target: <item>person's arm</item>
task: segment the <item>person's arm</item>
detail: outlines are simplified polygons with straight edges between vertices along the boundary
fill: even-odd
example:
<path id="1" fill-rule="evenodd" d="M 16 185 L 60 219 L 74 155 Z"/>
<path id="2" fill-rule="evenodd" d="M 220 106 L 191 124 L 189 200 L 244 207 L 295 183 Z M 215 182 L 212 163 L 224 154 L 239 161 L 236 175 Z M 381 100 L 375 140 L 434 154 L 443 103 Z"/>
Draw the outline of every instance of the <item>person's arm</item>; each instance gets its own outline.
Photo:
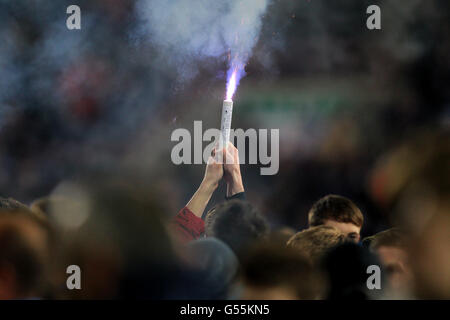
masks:
<path id="1" fill-rule="evenodd" d="M 186 207 L 198 217 L 201 217 L 213 193 L 217 188 L 220 180 L 221 180 L 223 175 L 223 171 L 222 164 L 218 163 L 213 157 L 210 157 L 207 164 L 204 178 L 200 186 L 186 206 Z"/>
<path id="2" fill-rule="evenodd" d="M 241 200 L 245 199 L 244 188 L 240 168 L 238 149 L 230 142 L 229 142 L 227 146 L 224 164 L 224 177 L 227 183 L 227 199 L 232 199 L 236 198 Z"/>
<path id="3" fill-rule="evenodd" d="M 182 243 L 186 243 L 190 241 L 195 240 L 201 237 L 204 233 L 204 221 L 193 213 L 186 207 L 183 207 L 179 212 L 173 219 L 171 225 L 171 230 L 176 238 Z"/>
<path id="4" fill-rule="evenodd" d="M 201 218 L 204 211 L 213 193 L 217 189 L 219 181 L 220 181 L 223 175 L 223 169 L 222 164 L 218 163 L 214 158 L 210 157 L 207 164 L 204 178 L 198 189 L 187 204 L 178 214 L 173 221 L 175 231 L 181 241 L 186 242 L 199 238 L 204 232 L 204 222 Z"/>

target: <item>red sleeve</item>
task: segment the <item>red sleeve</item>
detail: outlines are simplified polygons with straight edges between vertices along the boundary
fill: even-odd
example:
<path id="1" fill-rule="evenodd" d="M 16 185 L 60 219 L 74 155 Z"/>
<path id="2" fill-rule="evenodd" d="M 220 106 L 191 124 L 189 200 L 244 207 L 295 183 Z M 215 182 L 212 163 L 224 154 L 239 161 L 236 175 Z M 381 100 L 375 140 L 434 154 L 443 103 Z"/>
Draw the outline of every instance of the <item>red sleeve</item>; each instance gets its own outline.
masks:
<path id="1" fill-rule="evenodd" d="M 197 239 L 204 234 L 204 221 L 191 212 L 187 207 L 184 207 L 174 218 L 172 222 L 173 230 L 177 237 L 184 243 Z"/>

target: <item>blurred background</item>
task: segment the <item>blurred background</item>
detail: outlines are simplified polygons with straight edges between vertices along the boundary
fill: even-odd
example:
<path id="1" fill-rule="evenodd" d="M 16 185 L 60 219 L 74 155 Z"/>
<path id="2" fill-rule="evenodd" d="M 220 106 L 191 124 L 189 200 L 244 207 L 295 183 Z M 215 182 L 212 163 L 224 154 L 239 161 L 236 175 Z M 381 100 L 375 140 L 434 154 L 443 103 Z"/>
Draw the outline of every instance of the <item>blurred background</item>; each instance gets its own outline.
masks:
<path id="1" fill-rule="evenodd" d="M 272 0 L 262 19 L 262 30 L 234 99 L 233 128 L 280 129 L 280 170 L 276 176 L 260 176 L 260 165 L 243 165 L 241 169 L 248 200 L 256 205 L 274 226 L 306 227 L 308 210 L 317 199 L 329 193 L 339 194 L 350 198 L 360 207 L 366 219 L 361 236 L 369 235 L 384 229 L 389 225 L 388 209 L 377 195 L 377 186 L 372 177 L 372 169 L 384 154 L 419 132 L 448 129 L 450 112 L 450 3 L 445 0 L 426 1 L 412 0 L 334 0 Z M 225 90 L 226 55 L 195 62 L 190 68 L 195 71 L 186 78 L 155 45 L 135 32 L 141 25 L 134 0 L 58 1 L 0 0 L 0 195 L 28 203 L 52 192 L 60 182 L 98 172 L 143 178 L 170 199 L 168 216 L 175 215 L 186 203 L 201 182 L 205 165 L 173 165 L 170 155 L 175 142 L 170 141 L 171 132 L 178 128 L 188 128 L 192 133 L 194 120 L 203 120 L 203 130 L 220 127 L 221 108 Z M 80 5 L 82 12 L 82 30 L 66 29 L 66 8 L 72 4 Z M 381 6 L 382 30 L 368 30 L 366 9 L 371 3 Z M 209 205 L 213 205 L 225 197 L 225 187 L 221 185 Z"/>

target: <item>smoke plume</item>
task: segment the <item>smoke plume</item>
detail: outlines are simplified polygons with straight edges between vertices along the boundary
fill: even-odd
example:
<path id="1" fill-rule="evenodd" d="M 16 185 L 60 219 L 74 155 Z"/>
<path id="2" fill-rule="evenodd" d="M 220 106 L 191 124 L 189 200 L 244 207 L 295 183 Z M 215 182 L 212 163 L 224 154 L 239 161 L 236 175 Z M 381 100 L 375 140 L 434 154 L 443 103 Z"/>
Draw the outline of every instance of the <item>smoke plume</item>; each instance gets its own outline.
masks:
<path id="1" fill-rule="evenodd" d="M 208 58 L 227 59 L 228 69 L 227 76 L 231 76 L 232 70 L 238 69 L 238 77 L 243 75 L 243 68 L 250 57 L 252 50 L 258 39 L 261 28 L 263 16 L 270 0 L 226 0 L 220 1 L 198 0 L 177 0 L 173 1 L 155 0 L 139 0 L 136 9 L 142 22 L 138 29 L 138 35 L 143 37 L 157 48 L 162 63 L 168 63 L 176 68 L 181 80 L 190 79 L 196 75 L 199 63 Z"/>

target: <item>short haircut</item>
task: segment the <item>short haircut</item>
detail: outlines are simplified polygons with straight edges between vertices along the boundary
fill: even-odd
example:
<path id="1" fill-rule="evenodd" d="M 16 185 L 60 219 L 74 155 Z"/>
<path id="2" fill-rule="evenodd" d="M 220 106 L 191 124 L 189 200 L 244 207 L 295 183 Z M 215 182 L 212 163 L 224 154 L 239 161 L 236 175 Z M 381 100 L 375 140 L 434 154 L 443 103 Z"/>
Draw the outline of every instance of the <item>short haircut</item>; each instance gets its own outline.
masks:
<path id="1" fill-rule="evenodd" d="M 384 246 L 388 247 L 392 247 L 405 248 L 407 240 L 405 234 L 398 228 L 391 228 L 378 233 L 370 237 L 366 237 L 363 241 L 363 245 L 373 250 L 377 249 Z"/>
<path id="2" fill-rule="evenodd" d="M 266 239 L 269 232 L 269 228 L 265 218 L 259 213 L 253 205 L 246 201 L 236 200 L 230 200 L 218 205 L 207 213 L 205 220 L 205 231 L 206 235 L 216 237 L 224 242 L 239 256 L 247 247 L 255 242 Z"/>
<path id="3" fill-rule="evenodd" d="M 298 299 L 316 299 L 321 297 L 323 286 L 321 275 L 317 272 L 306 258 L 299 254 L 295 249 L 277 244 L 269 243 L 266 243 L 253 247 L 249 250 L 242 263 L 242 279 L 245 285 L 257 288 L 268 289 L 279 287 L 291 288 L 296 295 Z"/>
<path id="4" fill-rule="evenodd" d="M 315 202 L 309 212 L 308 217 L 309 226 L 318 226 L 324 224 L 328 220 L 346 223 L 351 223 L 359 227 L 362 227 L 364 219 L 360 209 L 349 199 L 345 197 L 337 195 L 328 195 Z"/>
<path id="5" fill-rule="evenodd" d="M 318 263 L 323 256 L 332 248 L 347 241 L 346 240 L 346 235 L 335 228 L 330 226 L 321 225 L 309 228 L 297 233 L 288 240 L 287 246 L 294 248 L 300 253 L 309 259 L 314 264 Z"/>

